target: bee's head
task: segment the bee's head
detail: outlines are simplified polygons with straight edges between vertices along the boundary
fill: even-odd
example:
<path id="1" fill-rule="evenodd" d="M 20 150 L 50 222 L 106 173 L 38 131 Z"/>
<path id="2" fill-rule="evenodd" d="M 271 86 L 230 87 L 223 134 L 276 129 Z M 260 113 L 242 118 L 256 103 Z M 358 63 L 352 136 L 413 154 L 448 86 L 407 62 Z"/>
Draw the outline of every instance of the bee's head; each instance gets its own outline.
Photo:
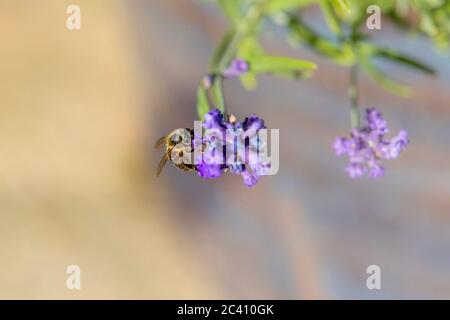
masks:
<path id="1" fill-rule="evenodd" d="M 191 145 L 192 135 L 192 130 L 190 129 L 184 128 L 180 128 L 172 131 L 168 136 L 168 145 L 172 147 L 176 146 L 181 144 L 187 147 Z"/>

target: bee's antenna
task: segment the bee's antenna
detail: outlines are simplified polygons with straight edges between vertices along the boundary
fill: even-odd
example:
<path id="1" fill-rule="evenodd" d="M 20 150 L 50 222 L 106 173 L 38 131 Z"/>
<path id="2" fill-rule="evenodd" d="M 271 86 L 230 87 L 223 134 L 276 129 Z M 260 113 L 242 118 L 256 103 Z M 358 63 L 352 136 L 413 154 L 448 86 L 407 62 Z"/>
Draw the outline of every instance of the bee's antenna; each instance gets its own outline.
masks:
<path id="1" fill-rule="evenodd" d="M 166 136 L 159 138 L 156 142 L 154 146 L 156 150 L 157 149 L 160 149 L 166 142 Z"/>

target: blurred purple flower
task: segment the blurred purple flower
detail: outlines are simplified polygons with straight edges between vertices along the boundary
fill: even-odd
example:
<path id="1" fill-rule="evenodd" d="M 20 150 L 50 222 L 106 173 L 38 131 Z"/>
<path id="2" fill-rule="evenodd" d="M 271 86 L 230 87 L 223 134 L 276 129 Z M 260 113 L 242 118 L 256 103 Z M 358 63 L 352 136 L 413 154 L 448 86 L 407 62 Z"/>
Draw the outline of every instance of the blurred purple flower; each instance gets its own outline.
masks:
<path id="1" fill-rule="evenodd" d="M 385 135 L 388 131 L 386 120 L 382 117 L 381 112 L 375 109 L 366 109 L 366 116 L 367 125 L 361 128 L 355 128 L 351 131 L 350 138 L 340 137 L 336 138 L 333 147 L 337 156 L 347 155 L 349 159 L 349 164 L 345 169 L 350 178 L 357 178 L 362 177 L 365 173 L 370 178 L 376 179 L 384 175 L 385 169 L 381 163 L 382 159 L 396 159 L 409 143 L 408 135 L 405 130 L 400 131 L 399 134 L 390 140 L 386 139 Z"/>
<path id="2" fill-rule="evenodd" d="M 381 134 L 385 134 L 388 133 L 387 122 L 382 116 L 381 112 L 375 108 L 371 108 L 366 110 L 366 119 L 368 123 L 368 126 L 371 130 Z"/>
<path id="3" fill-rule="evenodd" d="M 241 59 L 234 59 L 226 70 L 223 71 L 223 76 L 227 78 L 239 77 L 240 76 L 248 72 L 249 70 L 249 66 L 247 62 Z"/>

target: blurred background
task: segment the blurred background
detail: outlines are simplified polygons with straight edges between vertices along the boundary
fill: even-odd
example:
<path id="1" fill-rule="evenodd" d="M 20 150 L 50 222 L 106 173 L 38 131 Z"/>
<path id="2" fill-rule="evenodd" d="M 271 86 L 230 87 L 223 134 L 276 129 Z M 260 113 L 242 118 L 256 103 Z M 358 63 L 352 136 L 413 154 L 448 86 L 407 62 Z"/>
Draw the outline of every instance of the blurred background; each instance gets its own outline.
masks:
<path id="1" fill-rule="evenodd" d="M 239 176 L 229 176 L 209 182 L 167 166 L 158 180 L 154 171 L 162 154 L 152 149 L 156 139 L 174 129 L 193 125 L 198 81 L 205 73 L 209 59 L 227 24 L 211 2 L 188 0 L 75 0 L 0 0 L 0 261 L 0 298 L 123 299 L 203 298 L 245 299 L 450 298 L 450 65 L 448 55 L 436 53 L 429 42 L 419 37 L 409 38 L 386 23 L 381 31 L 372 31 L 378 42 L 408 52 L 440 70 L 435 78 L 386 64 L 388 72 L 414 88 L 413 99 L 398 98 L 388 93 L 364 76 L 360 79 L 362 106 L 381 108 L 393 132 L 403 128 L 410 132 L 412 143 L 397 161 L 387 162 L 387 176 L 378 181 L 348 179 L 344 172 L 345 160 L 334 157 L 331 145 L 335 136 L 347 134 L 349 126 L 348 71 L 304 50 L 293 50 L 275 33 L 266 33 L 264 42 L 270 53 L 314 60 L 320 67 L 312 79 L 297 81 L 263 77 L 256 92 L 246 92 L 236 80 L 225 83 L 228 107 L 239 119 L 256 112 L 272 128 L 280 128 L 280 170 L 277 175 L 263 178 L 254 189 L 246 189 Z M 68 4 L 81 6 L 82 30 L 69 31 L 66 26 Z M 66 289 L 66 267 L 73 264 L 81 266 L 81 290 Z M 368 290 L 366 268 L 373 264 L 380 265 L 382 290 Z"/>

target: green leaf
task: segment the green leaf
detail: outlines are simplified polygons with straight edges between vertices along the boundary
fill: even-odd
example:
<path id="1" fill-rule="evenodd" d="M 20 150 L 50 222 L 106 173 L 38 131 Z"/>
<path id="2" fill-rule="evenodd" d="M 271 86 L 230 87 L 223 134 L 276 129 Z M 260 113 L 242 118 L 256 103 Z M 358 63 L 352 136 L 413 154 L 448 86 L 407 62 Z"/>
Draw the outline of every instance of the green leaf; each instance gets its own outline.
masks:
<path id="1" fill-rule="evenodd" d="M 407 17 L 409 10 L 410 3 L 409 5 L 410 0 L 397 0 L 393 9 L 393 11 L 401 17 Z"/>
<path id="2" fill-rule="evenodd" d="M 288 27 L 291 32 L 291 38 L 295 41 L 304 42 L 316 52 L 329 58 L 340 64 L 347 66 L 353 65 L 355 59 L 352 48 L 345 43 L 339 44 L 335 43 L 316 33 L 313 29 L 308 26 L 298 17 L 291 16 L 289 19 Z"/>
<path id="3" fill-rule="evenodd" d="M 351 10 L 350 11 L 350 7 L 346 0 L 332 0 L 332 2 L 334 6 L 337 11 L 344 15 L 349 14 Z"/>
<path id="4" fill-rule="evenodd" d="M 268 14 L 272 14 L 277 12 L 290 10 L 293 9 L 297 9 L 311 4 L 315 2 L 315 0 L 271 0 L 266 6 L 264 11 Z"/>
<path id="5" fill-rule="evenodd" d="M 242 40 L 238 49 L 237 50 L 237 56 L 245 60 L 250 59 L 252 56 L 265 54 L 264 53 L 264 49 L 260 43 L 257 37 L 253 35 L 251 35 Z"/>
<path id="6" fill-rule="evenodd" d="M 411 57 L 402 54 L 395 51 L 391 49 L 378 47 L 375 45 L 368 43 L 359 43 L 357 49 L 359 54 L 365 57 L 379 57 L 397 63 L 401 64 L 414 69 L 419 70 L 428 74 L 435 74 L 435 70 L 431 67 Z"/>
<path id="7" fill-rule="evenodd" d="M 236 31 L 233 27 L 232 29 L 228 30 L 223 37 L 220 43 L 215 50 L 212 58 L 210 64 L 210 72 L 216 72 L 220 71 L 218 69 L 224 56 L 231 46 L 237 35 Z"/>
<path id="8" fill-rule="evenodd" d="M 238 24 L 239 22 L 242 18 L 242 14 L 241 10 L 240 5 L 241 0 L 218 0 L 218 3 L 225 15 L 231 22 L 234 25 Z"/>
<path id="9" fill-rule="evenodd" d="M 426 14 L 424 14 L 420 22 L 420 26 L 423 31 L 428 34 L 432 36 L 436 36 L 438 33 L 438 28 L 430 15 Z"/>
<path id="10" fill-rule="evenodd" d="M 229 30 L 224 36 L 220 44 L 215 51 L 209 67 L 211 73 L 220 74 L 223 70 L 229 66 L 229 64 L 235 56 L 236 51 L 243 39 L 251 35 L 256 36 L 256 31 L 261 24 L 263 15 L 263 6 L 265 1 L 261 2 L 257 2 L 253 5 L 249 6 L 245 14 L 238 24 Z"/>
<path id="11" fill-rule="evenodd" d="M 258 74 L 265 73 L 269 73 L 282 76 L 299 76 L 305 73 L 309 73 L 318 67 L 313 62 L 291 58 L 284 57 L 266 56 L 262 56 L 256 57 L 255 55 L 250 62 L 250 69 L 252 73 Z"/>
<path id="12" fill-rule="evenodd" d="M 392 50 L 379 48 L 376 48 L 375 55 L 404 65 L 424 72 L 428 74 L 435 75 L 435 70 L 431 67 L 415 59 L 398 53 Z"/>
<path id="13" fill-rule="evenodd" d="M 203 121 L 204 119 L 204 115 L 211 109 L 209 103 L 206 90 L 202 85 L 200 85 L 197 91 L 197 113 L 199 117 L 199 119 Z"/>
<path id="14" fill-rule="evenodd" d="M 247 90 L 255 90 L 258 84 L 257 79 L 254 73 L 250 72 L 248 72 L 246 73 L 240 77 L 240 80 L 243 87 Z"/>
<path id="15" fill-rule="evenodd" d="M 371 77 L 383 87 L 390 92 L 397 95 L 404 97 L 409 97 L 411 94 L 411 90 L 410 88 L 395 81 L 391 79 L 386 75 L 377 69 L 375 65 L 368 59 L 361 58 L 360 61 L 362 67 L 368 74 Z"/>
<path id="16" fill-rule="evenodd" d="M 247 61 L 251 61 L 253 57 L 258 56 L 264 55 L 265 51 L 255 36 L 249 36 L 241 42 L 240 46 L 237 51 L 237 57 L 243 60 Z M 250 70 L 246 73 L 240 76 L 241 83 L 245 89 L 250 90 L 254 90 L 257 86 L 257 81 L 255 73 Z"/>
<path id="17" fill-rule="evenodd" d="M 319 0 L 319 3 L 321 7 L 324 17 L 331 31 L 337 35 L 341 36 L 342 34 L 340 23 L 333 10 L 333 6 L 331 4 L 330 0 Z"/>

